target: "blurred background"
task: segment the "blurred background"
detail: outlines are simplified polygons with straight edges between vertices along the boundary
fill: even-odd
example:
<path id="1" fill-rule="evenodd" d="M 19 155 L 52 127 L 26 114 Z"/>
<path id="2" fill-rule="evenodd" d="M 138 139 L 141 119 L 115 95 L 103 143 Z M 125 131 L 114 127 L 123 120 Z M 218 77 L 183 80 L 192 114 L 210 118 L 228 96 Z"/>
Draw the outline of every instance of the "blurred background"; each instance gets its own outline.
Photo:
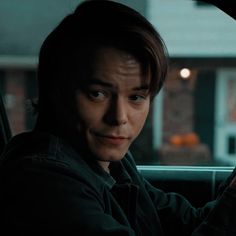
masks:
<path id="1" fill-rule="evenodd" d="M 138 164 L 229 166 L 236 164 L 236 24 L 235 20 L 214 6 L 199 1 L 185 0 L 174 1 L 170 0 L 126 0 L 118 1 L 134 8 L 146 17 L 152 23 L 162 36 L 167 46 L 170 57 L 170 68 L 165 86 L 153 102 L 151 111 L 142 133 L 132 146 L 131 149 Z M 40 47 L 44 39 L 62 19 L 66 15 L 74 10 L 81 1 L 77 0 L 20 0 L 0 0 L 0 88 L 8 114 L 11 129 L 14 135 L 21 132 L 31 130 L 35 120 L 31 106 L 31 100 L 37 98 L 37 80 L 36 76 L 38 55 Z"/>

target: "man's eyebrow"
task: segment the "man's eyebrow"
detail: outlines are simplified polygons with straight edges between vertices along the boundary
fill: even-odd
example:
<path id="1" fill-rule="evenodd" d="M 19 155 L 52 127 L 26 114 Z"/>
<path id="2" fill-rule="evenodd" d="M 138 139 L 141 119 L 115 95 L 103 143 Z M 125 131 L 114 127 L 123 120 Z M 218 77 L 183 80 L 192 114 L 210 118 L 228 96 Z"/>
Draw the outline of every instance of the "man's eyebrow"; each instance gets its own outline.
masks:
<path id="1" fill-rule="evenodd" d="M 88 86 L 95 85 L 99 85 L 107 87 L 114 87 L 112 83 L 106 82 L 102 80 L 96 78 L 93 78 L 89 79 L 87 86 L 88 84 Z"/>
<path id="2" fill-rule="evenodd" d="M 100 79 L 94 78 L 91 79 L 89 79 L 89 81 L 87 85 L 89 86 L 94 85 L 100 85 L 102 86 L 111 88 L 115 86 L 112 83 L 106 82 Z M 134 91 L 149 90 L 150 89 L 150 85 L 148 84 L 142 84 L 142 85 L 132 88 L 133 92 Z"/>
<path id="3" fill-rule="evenodd" d="M 147 90 L 151 89 L 149 88 L 151 87 L 147 84 L 146 84 L 133 88 L 134 91 Z"/>

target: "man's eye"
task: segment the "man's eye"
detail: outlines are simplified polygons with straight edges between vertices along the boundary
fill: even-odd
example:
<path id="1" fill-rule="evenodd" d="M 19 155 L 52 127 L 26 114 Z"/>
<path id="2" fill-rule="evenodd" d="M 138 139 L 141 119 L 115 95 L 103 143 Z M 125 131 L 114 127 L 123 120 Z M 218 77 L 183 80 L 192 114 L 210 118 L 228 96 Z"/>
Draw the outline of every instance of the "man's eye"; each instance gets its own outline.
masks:
<path id="1" fill-rule="evenodd" d="M 99 91 L 89 91 L 89 93 L 88 93 L 90 98 L 94 99 L 95 100 L 99 100 L 99 101 L 104 99 L 106 96 L 105 92 Z"/>
<path id="2" fill-rule="evenodd" d="M 146 96 L 142 95 L 133 95 L 129 97 L 131 98 L 130 99 L 131 101 L 140 102 L 146 99 Z"/>

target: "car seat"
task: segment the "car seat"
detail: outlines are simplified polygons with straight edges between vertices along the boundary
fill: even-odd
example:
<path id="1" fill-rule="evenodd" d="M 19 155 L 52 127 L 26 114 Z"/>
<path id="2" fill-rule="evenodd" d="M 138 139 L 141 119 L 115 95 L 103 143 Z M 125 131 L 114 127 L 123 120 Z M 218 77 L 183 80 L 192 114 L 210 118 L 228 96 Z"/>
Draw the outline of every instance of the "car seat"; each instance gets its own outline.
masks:
<path id="1" fill-rule="evenodd" d="M 6 111 L 1 91 L 0 92 L 0 156 L 5 146 L 8 142 L 12 135 L 11 132 L 9 122 L 8 120 Z"/>

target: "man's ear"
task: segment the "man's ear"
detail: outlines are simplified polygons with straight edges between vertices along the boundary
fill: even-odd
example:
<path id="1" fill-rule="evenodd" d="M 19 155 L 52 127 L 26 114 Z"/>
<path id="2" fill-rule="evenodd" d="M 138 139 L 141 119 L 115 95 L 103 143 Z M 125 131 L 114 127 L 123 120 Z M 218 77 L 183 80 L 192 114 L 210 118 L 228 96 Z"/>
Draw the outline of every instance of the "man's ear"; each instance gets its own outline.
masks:
<path id="1" fill-rule="evenodd" d="M 234 5 L 234 1 L 232 0 L 194 0 L 196 1 L 208 3 L 214 5 L 236 20 L 236 9 Z"/>

